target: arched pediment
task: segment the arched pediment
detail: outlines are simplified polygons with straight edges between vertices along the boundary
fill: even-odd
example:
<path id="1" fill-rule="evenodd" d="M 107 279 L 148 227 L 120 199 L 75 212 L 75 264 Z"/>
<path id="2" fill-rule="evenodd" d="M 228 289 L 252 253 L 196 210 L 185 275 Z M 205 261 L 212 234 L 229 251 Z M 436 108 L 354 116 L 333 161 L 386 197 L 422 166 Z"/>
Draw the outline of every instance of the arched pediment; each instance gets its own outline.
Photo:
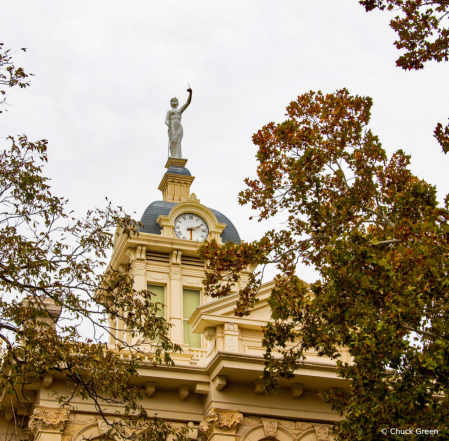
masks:
<path id="1" fill-rule="evenodd" d="M 75 434 L 72 439 L 72 441 L 81 441 L 85 439 L 98 439 L 98 437 L 102 437 L 98 427 L 98 423 L 93 423 L 84 427 L 77 432 Z"/>
<path id="2" fill-rule="evenodd" d="M 298 441 L 317 441 L 316 433 L 315 429 L 311 429 L 309 430 L 304 432 L 298 437 Z"/>
<path id="3" fill-rule="evenodd" d="M 215 239 L 219 243 L 221 243 L 221 235 L 226 226 L 224 223 L 220 223 L 214 213 L 207 207 L 201 204 L 193 193 L 186 201 L 175 205 L 171 210 L 168 215 L 159 215 L 156 222 L 162 227 L 162 236 L 175 238 L 174 229 L 174 223 L 177 217 L 185 213 L 190 213 L 195 214 L 203 218 L 207 223 L 209 230 L 209 240 Z"/>
<path id="4" fill-rule="evenodd" d="M 102 419 L 94 423 L 87 425 L 74 434 L 71 441 L 82 441 L 86 440 L 99 441 L 114 441 L 113 438 L 108 437 L 104 435 L 105 431 L 109 428 Z"/>

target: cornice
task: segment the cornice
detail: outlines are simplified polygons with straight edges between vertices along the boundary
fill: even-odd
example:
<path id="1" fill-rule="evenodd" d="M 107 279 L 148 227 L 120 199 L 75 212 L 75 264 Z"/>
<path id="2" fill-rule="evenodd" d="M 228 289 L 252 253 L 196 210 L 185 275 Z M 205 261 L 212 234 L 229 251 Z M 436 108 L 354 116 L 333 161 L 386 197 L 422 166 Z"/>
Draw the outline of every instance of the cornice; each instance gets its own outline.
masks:
<path id="1" fill-rule="evenodd" d="M 115 268 L 120 264 L 127 264 L 129 261 L 129 256 L 125 255 L 128 248 L 134 248 L 140 246 L 145 246 L 147 250 L 159 252 L 169 253 L 174 250 L 178 250 L 182 251 L 183 255 L 198 257 L 198 250 L 202 243 L 198 242 L 184 240 L 172 237 L 165 237 L 161 235 L 139 232 L 138 236 L 133 236 L 128 239 L 119 242 L 114 250 L 110 265 Z"/>
<path id="2" fill-rule="evenodd" d="M 199 374 L 210 376 L 211 381 L 217 374 L 217 370 L 223 362 L 231 362 L 240 366 L 234 365 L 234 368 L 240 371 L 245 370 L 244 365 L 256 365 L 260 367 L 255 370 L 262 372 L 264 364 L 264 357 L 260 355 L 245 354 L 232 352 L 218 351 L 207 366 L 183 366 L 155 365 L 148 363 L 141 363 L 139 370 L 139 375 L 145 378 L 145 371 L 164 371 L 183 374 Z M 315 361 L 311 362 L 306 360 L 295 370 L 294 374 L 299 375 L 303 374 L 305 370 L 319 371 L 323 371 L 331 373 L 336 373 L 337 369 L 336 365 L 326 361 L 320 362 Z M 193 378 L 192 381 L 198 381 Z M 254 371 L 254 369 L 249 370 Z"/>
<path id="3" fill-rule="evenodd" d="M 239 296 L 238 292 L 226 297 L 205 304 L 197 308 L 192 315 L 188 322 L 196 332 L 203 333 L 206 328 L 210 326 L 216 326 L 228 322 L 234 322 L 243 328 L 254 329 L 259 329 L 267 324 L 268 320 L 259 320 L 248 316 L 241 318 L 234 316 L 217 315 L 216 312 L 231 312 L 235 306 Z M 266 305 L 266 300 L 269 298 L 271 290 L 274 286 L 274 282 L 270 281 L 262 286 L 257 296 L 259 302 L 253 310 L 254 311 Z"/>
<path id="4" fill-rule="evenodd" d="M 162 191 L 167 187 L 168 182 L 176 182 L 185 183 L 189 185 L 191 185 L 191 184 L 195 178 L 195 177 L 191 176 L 181 175 L 177 174 L 165 173 L 158 187 L 159 190 Z"/>
<path id="5" fill-rule="evenodd" d="M 240 328 L 247 329 L 261 330 L 269 323 L 274 323 L 274 320 L 260 320 L 252 319 L 247 317 L 243 318 L 225 316 L 213 315 L 202 315 L 195 320 L 193 316 L 188 322 L 192 327 L 193 332 L 203 334 L 208 327 L 215 327 L 227 323 L 231 322 L 237 324 Z"/>

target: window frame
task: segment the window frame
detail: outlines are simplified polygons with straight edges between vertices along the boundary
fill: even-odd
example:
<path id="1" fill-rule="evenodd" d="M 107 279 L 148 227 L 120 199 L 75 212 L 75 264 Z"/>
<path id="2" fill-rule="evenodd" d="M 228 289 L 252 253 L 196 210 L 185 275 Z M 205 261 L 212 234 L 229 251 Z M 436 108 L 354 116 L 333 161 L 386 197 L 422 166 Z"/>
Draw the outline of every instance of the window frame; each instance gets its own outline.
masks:
<path id="1" fill-rule="evenodd" d="M 150 286 L 152 286 L 159 287 L 163 289 L 163 302 L 160 302 L 164 305 L 161 311 L 160 310 L 161 314 L 155 314 L 158 316 L 162 317 L 166 319 L 167 317 L 167 311 L 168 307 L 167 302 L 167 285 L 165 284 L 161 284 L 147 281 L 147 290 L 151 292 Z M 151 302 L 158 302 L 160 301 L 158 299 L 153 296 L 151 296 Z"/>
<path id="2" fill-rule="evenodd" d="M 192 287 L 187 285 L 182 287 L 182 325 L 183 323 L 182 330 L 182 339 L 183 343 L 188 345 L 192 349 L 203 349 L 203 336 L 199 334 L 194 334 L 199 336 L 200 341 L 198 347 L 192 345 L 186 341 L 185 328 L 184 322 L 190 328 L 192 327 L 188 323 L 188 321 L 196 309 L 202 305 L 203 301 L 203 295 L 202 289 L 197 287 Z M 184 313 L 184 294 L 185 290 L 194 291 L 198 292 L 199 296 L 199 301 L 197 305 L 192 313 L 189 317 L 185 318 Z"/>

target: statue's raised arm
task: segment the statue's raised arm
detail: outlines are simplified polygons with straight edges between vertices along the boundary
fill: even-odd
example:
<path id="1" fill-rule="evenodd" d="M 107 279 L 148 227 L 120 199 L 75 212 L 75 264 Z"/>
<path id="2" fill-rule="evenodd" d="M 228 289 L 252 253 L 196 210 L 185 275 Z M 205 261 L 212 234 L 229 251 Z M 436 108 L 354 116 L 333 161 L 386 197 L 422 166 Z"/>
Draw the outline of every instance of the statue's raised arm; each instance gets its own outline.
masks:
<path id="1" fill-rule="evenodd" d="M 189 96 L 186 103 L 181 107 L 182 108 L 180 110 L 182 114 L 190 104 L 192 99 L 192 90 L 190 87 L 186 90 L 189 92 Z"/>

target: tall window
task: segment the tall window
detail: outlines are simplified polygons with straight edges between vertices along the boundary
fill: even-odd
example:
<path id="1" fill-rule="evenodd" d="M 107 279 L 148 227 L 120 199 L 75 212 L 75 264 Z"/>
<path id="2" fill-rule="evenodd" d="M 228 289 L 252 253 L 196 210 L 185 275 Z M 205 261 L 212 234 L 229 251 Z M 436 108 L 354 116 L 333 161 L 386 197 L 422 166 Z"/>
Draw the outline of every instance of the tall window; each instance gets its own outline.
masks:
<path id="1" fill-rule="evenodd" d="M 158 302 L 164 305 L 165 305 L 165 288 L 164 286 L 156 285 L 148 285 L 147 288 L 152 294 L 156 294 L 151 296 L 151 302 L 156 303 L 154 302 Z M 162 306 L 158 305 L 159 308 L 162 308 L 157 312 L 157 316 L 165 317 L 165 306 Z"/>
<path id="2" fill-rule="evenodd" d="M 183 289 L 183 325 L 184 343 L 188 344 L 192 347 L 197 348 L 201 348 L 201 335 L 193 333 L 191 327 L 188 323 L 189 319 L 197 307 L 200 306 L 200 291 L 188 289 Z"/>

